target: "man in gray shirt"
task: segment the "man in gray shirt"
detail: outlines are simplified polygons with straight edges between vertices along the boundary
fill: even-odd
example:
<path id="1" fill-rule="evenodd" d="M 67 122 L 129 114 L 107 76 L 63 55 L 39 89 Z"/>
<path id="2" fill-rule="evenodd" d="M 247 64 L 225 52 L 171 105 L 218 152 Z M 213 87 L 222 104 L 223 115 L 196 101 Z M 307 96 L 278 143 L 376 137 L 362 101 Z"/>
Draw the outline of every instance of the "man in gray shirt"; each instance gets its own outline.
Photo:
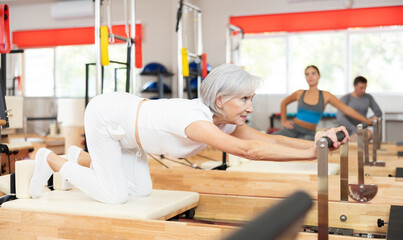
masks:
<path id="1" fill-rule="evenodd" d="M 354 91 L 344 96 L 340 99 L 342 102 L 356 110 L 359 113 L 365 117 L 367 116 L 368 109 L 371 108 L 375 115 L 373 118 L 382 116 L 382 112 L 374 99 L 371 95 L 366 93 L 367 81 L 363 76 L 357 76 L 354 81 Z M 359 122 L 343 114 L 342 112 L 338 111 L 337 114 L 337 118 L 338 122 L 348 130 L 351 136 L 351 139 L 356 139 L 356 127 Z M 372 133 L 368 130 L 369 138 L 372 138 Z"/>

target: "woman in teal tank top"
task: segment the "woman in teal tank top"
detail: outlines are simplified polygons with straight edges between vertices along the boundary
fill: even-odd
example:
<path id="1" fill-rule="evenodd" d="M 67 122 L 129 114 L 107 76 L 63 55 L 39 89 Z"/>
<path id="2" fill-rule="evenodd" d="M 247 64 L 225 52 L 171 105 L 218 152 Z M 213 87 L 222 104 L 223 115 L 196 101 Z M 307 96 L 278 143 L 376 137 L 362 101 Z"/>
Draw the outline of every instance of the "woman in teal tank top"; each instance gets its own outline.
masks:
<path id="1" fill-rule="evenodd" d="M 346 115 L 361 122 L 364 122 L 371 125 L 373 119 L 367 119 L 350 107 L 346 105 L 328 91 L 322 91 L 317 88 L 320 77 L 320 71 L 316 66 L 311 65 L 305 68 L 305 77 L 309 86 L 309 90 L 298 90 L 283 100 L 281 104 L 281 120 L 283 128 L 279 131 L 272 134 L 277 135 L 281 135 L 289 137 L 298 138 L 309 140 L 314 140 L 317 125 L 319 122 L 326 106 L 329 103 L 337 109 Z M 297 116 L 291 121 L 287 121 L 287 105 L 295 101 L 298 101 L 298 105 Z"/>

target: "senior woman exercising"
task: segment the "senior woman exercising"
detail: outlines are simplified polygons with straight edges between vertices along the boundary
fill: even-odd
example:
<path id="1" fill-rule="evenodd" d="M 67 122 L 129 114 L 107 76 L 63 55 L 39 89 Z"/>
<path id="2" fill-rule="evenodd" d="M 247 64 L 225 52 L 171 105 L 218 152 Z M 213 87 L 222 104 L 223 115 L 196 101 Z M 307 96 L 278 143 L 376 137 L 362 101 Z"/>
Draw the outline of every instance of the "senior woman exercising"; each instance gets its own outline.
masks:
<path id="1" fill-rule="evenodd" d="M 280 136 L 270 136 L 255 130 L 245 124 L 246 116 L 253 111 L 252 100 L 261 79 L 234 65 L 226 64 L 216 68 L 206 77 L 201 86 L 201 99 L 164 99 L 148 101 L 128 93 L 113 93 L 96 96 L 88 105 L 85 112 L 85 129 L 89 154 L 76 147 L 69 147 L 67 160 L 44 148 L 37 152 L 34 171 L 30 184 L 29 191 L 33 199 L 40 196 L 47 181 L 53 172 L 60 171 L 62 177 L 86 194 L 94 199 L 104 203 L 119 204 L 126 202 L 129 196 L 146 196 L 153 190 L 147 161 L 146 152 L 156 154 L 167 154 L 178 157 L 187 157 L 200 152 L 207 144 L 231 154 L 255 160 L 274 160 L 279 161 L 316 159 L 316 148 L 313 142 Z M 348 140 L 348 133 L 343 126 L 315 134 L 317 139 L 326 135 L 333 141 L 333 149 L 337 148 Z M 341 143 L 337 141 L 335 131 L 343 131 L 347 136 Z"/>

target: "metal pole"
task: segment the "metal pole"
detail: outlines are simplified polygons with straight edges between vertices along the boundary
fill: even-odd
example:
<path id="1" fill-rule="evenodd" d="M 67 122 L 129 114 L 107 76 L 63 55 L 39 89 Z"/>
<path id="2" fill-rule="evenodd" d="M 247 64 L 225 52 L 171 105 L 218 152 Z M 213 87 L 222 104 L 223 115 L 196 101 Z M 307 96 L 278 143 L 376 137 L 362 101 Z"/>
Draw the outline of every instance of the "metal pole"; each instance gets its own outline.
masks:
<path id="1" fill-rule="evenodd" d="M 27 137 L 28 139 L 27 134 L 27 126 L 28 128 L 27 123 L 28 122 L 27 119 L 26 115 L 23 119 L 24 128 L 23 132 L 24 130 L 24 141 L 27 142 Z"/>
<path id="2" fill-rule="evenodd" d="M 104 86 L 104 66 L 101 66 L 101 94 L 103 94 Z"/>
<path id="3" fill-rule="evenodd" d="M 241 28 L 231 24 L 229 24 L 228 27 L 230 30 L 235 31 L 241 32 L 243 35 L 243 30 Z"/>
<path id="4" fill-rule="evenodd" d="M 7 69 L 6 58 L 6 54 L 1 54 L 1 80 L 2 78 L 1 85 L 2 95 L 5 96 L 6 96 L 6 89 L 7 75 L 6 73 Z"/>
<path id="5" fill-rule="evenodd" d="M 182 24 L 181 20 L 178 24 L 178 32 L 177 30 L 178 43 L 177 47 L 178 47 L 177 51 L 178 57 L 178 68 L 177 66 L 178 72 L 177 87 L 178 95 L 177 93 L 178 98 L 183 98 L 183 81 L 182 56 Z"/>
<path id="6" fill-rule="evenodd" d="M 373 160 L 371 164 L 371 166 L 375 166 L 384 167 L 386 163 L 384 162 L 377 161 L 377 156 L 378 146 L 380 146 L 381 137 L 380 136 L 381 133 L 379 128 L 380 128 L 381 123 L 380 121 L 382 120 L 374 120 L 373 123 L 373 128 L 374 133 L 373 140 Z"/>
<path id="7" fill-rule="evenodd" d="M 376 165 L 377 159 L 377 150 L 378 128 L 378 122 L 379 121 L 375 120 L 373 122 L 373 139 L 372 154 L 373 152 L 372 164 Z"/>
<path id="8" fill-rule="evenodd" d="M 226 63 L 229 64 L 231 63 L 231 52 L 232 46 L 231 39 L 230 34 L 231 36 L 231 31 L 229 25 L 228 25 L 226 29 Z"/>
<path id="9" fill-rule="evenodd" d="M 358 157 L 357 155 L 358 167 L 358 184 L 362 185 L 364 182 L 364 155 L 363 157 L 364 151 L 364 141 L 363 136 L 364 138 L 363 126 L 362 124 L 358 124 L 357 127 L 357 138 L 358 136 L 357 143 L 357 151 Z"/>
<path id="10" fill-rule="evenodd" d="M 161 72 L 160 73 L 160 69 L 158 69 L 158 89 L 159 95 L 158 93 L 159 99 L 165 98 L 164 97 L 164 89 L 163 76 Z"/>
<path id="11" fill-rule="evenodd" d="M 132 73 L 131 68 L 132 70 L 131 64 L 132 56 L 131 58 L 132 48 L 132 44 L 130 39 L 128 42 L 127 40 L 127 54 L 126 73 L 126 92 L 130 93 L 130 79 L 132 75 Z"/>
<path id="12" fill-rule="evenodd" d="M 88 105 L 89 101 L 89 64 L 84 65 L 86 66 L 86 72 L 85 87 L 85 108 Z"/>
<path id="13" fill-rule="evenodd" d="M 138 95 L 138 84 L 136 80 L 135 58 L 135 48 L 132 44 L 131 49 L 131 53 L 130 70 L 131 68 L 130 75 L 130 81 L 132 84 L 132 93 L 136 95 Z M 135 11 L 135 0 L 131 0 L 131 38 L 135 40 L 136 32 Z M 138 43 L 133 43 L 136 44 Z"/>
<path id="14" fill-rule="evenodd" d="M 340 196 L 340 200 L 346 202 L 348 202 L 348 143 L 341 145 L 340 150 Z"/>
<path id="15" fill-rule="evenodd" d="M 126 42 L 132 38 L 129 38 L 122 36 L 114 34 L 109 33 L 108 35 L 109 37 L 113 37 L 114 39 L 118 39 L 118 40 Z"/>
<path id="16" fill-rule="evenodd" d="M 119 69 L 115 68 L 114 71 L 114 91 L 117 92 L 117 70 Z"/>
<path id="17" fill-rule="evenodd" d="M 317 141 L 317 147 L 318 169 L 318 239 L 323 240 L 328 240 L 328 220 L 329 222 L 328 213 L 328 146 L 327 139 L 322 138 Z"/>
<path id="18" fill-rule="evenodd" d="M 379 118 L 378 125 L 378 136 L 377 145 L 377 149 L 380 150 L 382 139 L 382 120 L 383 119 Z"/>
<path id="19" fill-rule="evenodd" d="M 369 158 L 369 152 L 368 135 L 368 127 L 365 127 L 363 130 L 363 135 L 364 151 L 364 165 L 368 166 L 370 165 Z"/>
<path id="20" fill-rule="evenodd" d="M 244 33 L 242 29 L 236 26 L 229 24 L 228 23 L 226 30 L 226 63 L 231 64 L 229 63 L 240 65 L 239 56 L 240 49 L 239 51 L 240 42 L 238 46 L 237 47 L 235 43 L 234 45 L 233 32 L 238 31 L 241 35 L 241 39 L 243 39 L 244 35 Z"/>
<path id="21" fill-rule="evenodd" d="M 100 26 L 101 22 L 100 13 L 101 0 L 95 0 L 95 32 L 95 44 L 96 62 L 95 60 L 96 66 L 96 95 L 99 95 L 101 92 L 101 77 L 102 73 L 101 64 L 101 58 L 100 37 Z"/>
<path id="22" fill-rule="evenodd" d="M 197 52 L 198 58 L 199 56 L 199 65 L 198 69 L 199 73 L 197 79 L 197 97 L 200 97 L 200 92 L 201 80 L 201 63 L 200 65 L 201 56 L 203 53 L 202 33 L 202 14 L 200 10 L 197 15 L 198 23 L 198 41 L 197 48 L 198 46 Z M 207 63 L 206 64 L 207 66 Z"/>

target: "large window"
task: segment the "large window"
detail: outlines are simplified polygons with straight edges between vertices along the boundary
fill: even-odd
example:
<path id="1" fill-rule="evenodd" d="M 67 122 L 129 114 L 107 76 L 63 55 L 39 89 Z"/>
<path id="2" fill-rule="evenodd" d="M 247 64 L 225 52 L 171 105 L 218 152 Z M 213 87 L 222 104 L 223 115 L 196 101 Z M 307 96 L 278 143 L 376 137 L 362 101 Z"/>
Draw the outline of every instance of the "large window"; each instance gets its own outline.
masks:
<path id="1" fill-rule="evenodd" d="M 261 93 L 281 93 L 286 92 L 286 76 L 287 78 L 286 69 L 286 43 L 285 38 L 280 36 L 270 37 L 260 36 L 262 37 L 253 37 L 247 38 L 242 41 L 242 53 L 241 57 L 243 66 L 252 73 L 254 73 L 264 78 L 263 86 L 256 92 Z"/>
<path id="2" fill-rule="evenodd" d="M 321 77 L 319 88 L 337 94 L 342 94 L 352 90 L 352 80 L 359 75 L 365 76 L 369 81 L 368 92 L 403 93 L 403 49 L 400 44 L 403 37 L 403 27 L 383 27 L 385 28 L 361 29 L 352 29 L 340 31 L 330 31 L 318 32 L 247 35 L 241 44 L 241 63 L 248 71 L 264 78 L 264 83 L 257 93 L 291 93 L 298 89 L 308 88 L 304 76 L 305 67 L 312 64 L 317 66 L 321 72 Z"/>
<path id="3" fill-rule="evenodd" d="M 31 49 L 25 50 L 25 96 L 34 97 L 45 97 L 49 96 L 64 97 L 85 97 L 85 63 L 95 63 L 94 45 L 80 45 L 78 46 L 62 46 L 54 48 Z M 110 65 L 104 67 L 104 92 L 109 92 L 114 91 L 115 85 L 115 71 L 118 90 L 123 91 L 125 87 L 126 73 L 125 66 L 111 63 Z M 114 44 L 109 46 L 109 58 L 114 61 L 121 62 L 126 62 L 127 51 L 126 44 Z M 95 75 L 96 67 L 92 64 L 89 68 L 89 96 L 94 96 L 96 91 Z"/>
<path id="4" fill-rule="evenodd" d="M 395 27 L 386 32 L 380 31 L 364 31 L 360 32 L 358 31 L 350 35 L 351 56 L 351 75 L 353 76 L 360 75 L 367 76 L 370 83 L 368 86 L 368 91 L 375 92 L 386 91 L 392 93 L 403 93 L 403 49 L 402 45 L 403 35 L 403 28 L 397 28 Z M 352 89 L 351 83 L 349 88 Z"/>
<path id="5" fill-rule="evenodd" d="M 345 69 L 345 34 L 337 32 L 329 32 L 325 33 L 295 34 L 289 37 L 290 52 L 289 59 L 289 86 L 288 90 L 291 92 L 301 89 L 307 88 L 304 73 L 304 69 L 309 65 L 316 65 L 319 69 L 321 73 L 321 78 L 319 82 L 319 88 L 322 89 L 331 90 L 335 93 L 342 93 L 345 89 L 343 80 L 345 77 L 344 73 Z"/>
<path id="6" fill-rule="evenodd" d="M 93 63 L 95 60 L 95 54 L 94 47 L 86 45 L 84 46 L 68 46 L 56 47 L 55 50 L 56 59 L 55 62 L 56 63 L 55 70 L 55 80 L 56 90 L 55 95 L 59 97 L 81 97 L 85 95 L 85 63 Z M 94 90 L 95 86 L 93 86 L 94 80 L 93 82 L 94 77 L 92 77 L 90 83 L 89 89 Z M 89 76 L 94 76 L 94 71 L 90 74 Z M 93 96 L 93 90 L 92 93 Z"/>
<path id="7" fill-rule="evenodd" d="M 25 59 L 25 95 L 34 97 L 43 96 L 54 96 L 54 50 L 51 48 L 46 48 L 44 49 L 34 49 L 25 51 L 24 57 Z"/>

